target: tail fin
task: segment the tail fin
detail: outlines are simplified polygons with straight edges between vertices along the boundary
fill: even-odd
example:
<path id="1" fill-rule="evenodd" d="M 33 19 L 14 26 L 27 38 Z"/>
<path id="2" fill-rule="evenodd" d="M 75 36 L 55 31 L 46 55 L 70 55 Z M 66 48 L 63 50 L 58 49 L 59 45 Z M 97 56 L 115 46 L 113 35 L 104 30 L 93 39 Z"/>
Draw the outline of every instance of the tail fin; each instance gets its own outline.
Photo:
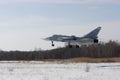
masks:
<path id="1" fill-rule="evenodd" d="M 95 29 L 83 37 L 88 38 L 90 38 L 95 39 L 99 37 L 97 36 L 99 32 L 101 29 L 101 27 L 99 27 Z"/>

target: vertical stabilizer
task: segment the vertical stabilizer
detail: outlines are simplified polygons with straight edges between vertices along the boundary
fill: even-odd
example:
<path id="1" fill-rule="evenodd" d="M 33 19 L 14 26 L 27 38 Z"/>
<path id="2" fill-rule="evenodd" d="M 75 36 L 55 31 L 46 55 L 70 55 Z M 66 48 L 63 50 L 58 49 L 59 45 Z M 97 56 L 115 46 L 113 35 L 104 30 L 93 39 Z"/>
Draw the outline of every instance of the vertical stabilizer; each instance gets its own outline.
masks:
<path id="1" fill-rule="evenodd" d="M 90 38 L 95 39 L 99 36 L 97 36 L 101 29 L 101 27 L 99 27 L 95 29 L 89 33 L 84 36 L 86 38 Z"/>

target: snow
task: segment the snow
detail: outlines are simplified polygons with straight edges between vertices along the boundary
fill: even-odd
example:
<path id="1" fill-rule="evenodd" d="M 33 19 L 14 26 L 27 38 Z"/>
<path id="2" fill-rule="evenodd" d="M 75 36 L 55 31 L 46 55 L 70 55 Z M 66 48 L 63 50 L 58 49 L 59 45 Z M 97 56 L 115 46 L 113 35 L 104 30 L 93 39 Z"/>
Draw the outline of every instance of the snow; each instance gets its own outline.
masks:
<path id="1" fill-rule="evenodd" d="M 34 61 L 27 62 L 11 61 L 1 61 L 0 64 L 0 80 L 120 80 L 120 63 L 52 63 L 48 62 Z"/>

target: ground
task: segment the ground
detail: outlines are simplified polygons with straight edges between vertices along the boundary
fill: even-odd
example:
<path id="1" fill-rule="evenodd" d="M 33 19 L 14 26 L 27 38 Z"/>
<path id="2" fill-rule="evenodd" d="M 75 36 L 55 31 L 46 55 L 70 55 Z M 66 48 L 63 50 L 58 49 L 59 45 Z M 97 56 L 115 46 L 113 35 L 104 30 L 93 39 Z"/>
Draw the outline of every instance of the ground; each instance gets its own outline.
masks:
<path id="1" fill-rule="evenodd" d="M 0 80 L 120 80 L 120 63 L 62 63 L 50 62 L 34 61 L 29 61 L 31 62 L 25 61 L 8 61 L 1 61 L 0 64 Z"/>

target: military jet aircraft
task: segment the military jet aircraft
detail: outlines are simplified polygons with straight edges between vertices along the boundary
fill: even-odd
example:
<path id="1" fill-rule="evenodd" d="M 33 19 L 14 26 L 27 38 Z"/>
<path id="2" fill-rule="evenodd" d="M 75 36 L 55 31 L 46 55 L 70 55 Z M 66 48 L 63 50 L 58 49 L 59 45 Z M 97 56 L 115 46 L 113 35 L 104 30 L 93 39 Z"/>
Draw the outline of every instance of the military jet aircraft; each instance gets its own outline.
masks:
<path id="1" fill-rule="evenodd" d="M 52 45 L 50 46 L 55 46 L 54 43 L 55 42 L 53 41 L 64 42 L 68 43 L 68 45 L 71 49 L 73 46 L 76 46 L 76 48 L 79 48 L 79 44 L 83 45 L 81 44 L 86 44 L 93 43 L 91 44 L 98 43 L 99 42 L 98 37 L 98 33 L 100 32 L 101 28 L 102 27 L 97 27 L 97 28 L 93 30 L 87 34 L 82 37 L 77 37 L 73 35 L 72 36 L 60 35 L 56 35 L 56 34 L 50 37 L 45 38 L 44 40 L 46 40 L 51 41 Z M 73 42 L 74 44 L 75 45 L 72 44 Z"/>

